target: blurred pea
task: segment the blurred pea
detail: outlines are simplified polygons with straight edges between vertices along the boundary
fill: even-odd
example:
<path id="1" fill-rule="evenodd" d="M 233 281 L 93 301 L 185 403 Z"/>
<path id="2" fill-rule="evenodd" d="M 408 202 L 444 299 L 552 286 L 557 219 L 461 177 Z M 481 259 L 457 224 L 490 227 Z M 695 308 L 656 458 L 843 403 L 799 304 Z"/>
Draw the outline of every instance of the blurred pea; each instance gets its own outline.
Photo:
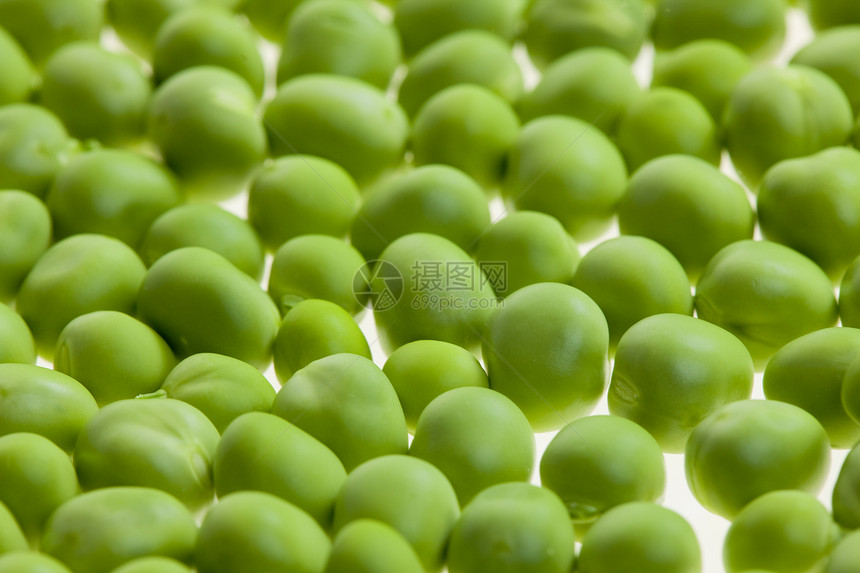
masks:
<path id="1" fill-rule="evenodd" d="M 11 363 L 34 364 L 36 360 L 36 352 L 33 337 L 24 319 L 7 305 L 0 303 L 0 363 Z"/>
<path id="2" fill-rule="evenodd" d="M 808 13 L 813 26 L 819 30 L 847 24 L 855 24 L 860 23 L 860 6 L 849 0 L 808 0 Z"/>
<path id="3" fill-rule="evenodd" d="M 29 549 L 28 541 L 10 510 L 0 500 L 0 560 L 5 555 L 14 552 L 22 552 Z M 20 573 L 16 569 L 13 573 Z"/>
<path id="4" fill-rule="evenodd" d="M 52 222 L 50 214 L 43 202 L 27 191 L 5 190 L 0 192 L 0 244 L 5 245 L 0 255 L 0 301 L 4 301 L 15 297 L 22 282 L 31 269 L 50 244 L 52 233 Z"/>
<path id="5" fill-rule="evenodd" d="M 271 42 L 278 43 L 283 41 L 286 35 L 288 23 L 295 8 L 304 0 L 246 0 L 240 3 L 241 9 L 262 37 Z"/>
<path id="6" fill-rule="evenodd" d="M 32 63 L 16 39 L 0 25 L 0 61 L 4 61 L 4 73 L 0 83 L 0 106 L 28 100 L 35 86 L 37 75 Z"/>
<path id="7" fill-rule="evenodd" d="M 833 518 L 842 527 L 851 530 L 860 528 L 860 446 L 855 445 L 844 460 L 833 489 L 832 498 Z"/>
<path id="8" fill-rule="evenodd" d="M 424 573 L 424 569 L 415 552 L 401 534 L 391 527 L 379 521 L 368 519 L 358 519 L 345 526 L 334 539 L 324 573 Z"/>
<path id="9" fill-rule="evenodd" d="M 47 555 L 33 551 L 14 551 L 0 554 L 0 573 L 72 573 L 61 562 Z"/>
<path id="10" fill-rule="evenodd" d="M 50 56 L 66 44 L 80 40 L 91 41 L 98 41 L 103 21 L 102 6 L 89 0 L 1 0 L 0 5 L 0 21 L 3 25 L 25 50 L 36 66 L 41 67 Z"/>
<path id="11" fill-rule="evenodd" d="M 832 78 L 841 87 L 848 98 L 856 116 L 860 111 L 860 65 L 858 65 L 858 55 L 860 55 L 860 25 L 848 25 L 821 32 L 809 43 L 800 49 L 793 57 L 791 63 L 813 67 L 823 72 Z M 858 24 L 860 24 L 860 12 L 858 12 Z"/>
<path id="12" fill-rule="evenodd" d="M 187 565 L 171 558 L 170 557 L 143 557 L 131 560 L 111 572 L 112 573 L 188 573 L 191 571 Z"/>
<path id="13" fill-rule="evenodd" d="M 848 534 L 836 543 L 830 554 L 824 573 L 856 573 L 860 559 L 860 531 L 856 531 Z"/>
<path id="14" fill-rule="evenodd" d="M 841 384 L 841 403 L 844 410 L 853 421 L 860 425 L 860 363 L 856 360 L 852 360 L 846 369 Z"/>

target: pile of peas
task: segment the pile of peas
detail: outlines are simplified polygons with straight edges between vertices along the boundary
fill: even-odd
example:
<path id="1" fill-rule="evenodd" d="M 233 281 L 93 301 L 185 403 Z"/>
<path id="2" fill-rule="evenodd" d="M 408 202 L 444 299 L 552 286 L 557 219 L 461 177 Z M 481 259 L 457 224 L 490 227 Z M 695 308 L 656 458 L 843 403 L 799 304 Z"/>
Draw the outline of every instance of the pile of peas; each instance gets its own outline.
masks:
<path id="1" fill-rule="evenodd" d="M 860 573 L 860 90 L 860 1 L 833 0 L 0 0 L 0 573 L 701 573 Z M 663 505 L 675 460 L 697 505 L 728 525 L 724 539 L 703 538 L 681 514 Z M 797 23 L 815 31 L 797 45 Z M 722 565 L 706 549 L 722 542 Z"/>

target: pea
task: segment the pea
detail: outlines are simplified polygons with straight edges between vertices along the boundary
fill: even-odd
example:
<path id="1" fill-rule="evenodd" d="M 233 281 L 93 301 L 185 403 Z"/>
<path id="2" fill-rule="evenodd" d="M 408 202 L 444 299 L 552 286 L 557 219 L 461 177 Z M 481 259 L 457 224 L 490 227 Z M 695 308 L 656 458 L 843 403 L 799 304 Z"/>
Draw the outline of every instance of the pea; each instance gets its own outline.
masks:
<path id="1" fill-rule="evenodd" d="M 803 66 L 791 65 L 785 68 L 763 67 L 750 72 L 738 83 L 727 104 L 723 122 L 726 146 L 736 170 L 750 188 L 757 188 L 766 170 L 781 160 L 810 155 L 823 149 L 844 144 L 848 139 L 853 126 L 853 116 L 849 101 L 837 83 L 821 71 Z"/>
<path id="2" fill-rule="evenodd" d="M 645 236 L 663 245 L 677 258 L 693 282 L 698 278 L 709 261 L 718 251 L 732 243 L 753 237 L 755 214 L 743 188 L 712 165 L 701 159 L 683 155 L 668 155 L 651 160 L 633 174 L 618 207 L 618 219 L 620 231 L 625 234 Z"/>
<path id="3" fill-rule="evenodd" d="M 398 455 L 388 455 L 371 460 L 354 469 L 347 478 L 336 500 L 334 519 L 334 530 L 337 534 L 351 522 L 362 519 L 371 519 L 383 522 L 398 531 L 411 545 L 426 571 L 430 573 L 441 572 L 447 540 L 459 515 L 459 508 L 455 492 L 442 472 L 428 462 L 414 457 Z"/>
<path id="4" fill-rule="evenodd" d="M 498 35 L 482 30 L 462 30 L 441 38 L 418 52 L 410 62 L 407 73 L 399 89 L 398 101 L 409 116 L 414 116 L 431 97 L 446 88 L 457 84 L 468 83 L 482 86 L 494 92 L 510 103 L 514 103 L 522 96 L 524 89 L 522 74 L 513 57 L 510 45 Z"/>
<path id="5" fill-rule="evenodd" d="M 361 201 L 358 188 L 351 176 L 340 166 L 326 159 L 307 155 L 279 157 L 257 171 L 250 188 L 247 207 L 249 220 L 259 234 L 265 246 L 274 251 L 289 239 L 306 234 L 323 234 L 339 237 L 345 237 Z"/>
<path id="6" fill-rule="evenodd" d="M 788 573 L 814 571 L 823 566 L 834 538 L 834 526 L 827 511 L 815 497 L 805 492 L 789 491 L 774 491 L 755 499 L 740 512 L 731 525 L 725 539 L 723 558 L 726 569 L 729 573 L 765 568 Z"/>
<path id="7" fill-rule="evenodd" d="M 748 398 L 752 392 L 754 372 L 749 353 L 740 341 L 727 331 L 703 320 L 677 314 L 659 314 L 644 319 L 632 326 L 621 338 L 617 347 L 608 398 L 610 413 L 628 418 L 645 428 L 657 439 L 664 451 L 675 453 L 682 452 L 691 433 L 703 419 L 723 405 Z"/>
<path id="8" fill-rule="evenodd" d="M 847 535 L 837 543 L 830 554 L 825 573 L 856 573 L 860 562 L 860 530 Z"/>
<path id="9" fill-rule="evenodd" d="M 279 43 L 283 41 L 286 35 L 288 23 L 294 10 L 304 0 L 247 0 L 240 2 L 241 8 L 262 37 L 272 42 Z"/>
<path id="10" fill-rule="evenodd" d="M 815 38 L 796 53 L 792 59 L 792 63 L 816 68 L 831 77 L 843 90 L 852 106 L 855 116 L 860 110 L 860 67 L 857 63 L 856 54 L 860 53 L 860 26 L 856 25 L 840 27 L 817 34 Z"/>
<path id="11" fill-rule="evenodd" d="M 62 563 L 51 557 L 43 554 L 32 551 L 15 551 L 0 555 L 0 573 L 72 573 Z"/>
<path id="12" fill-rule="evenodd" d="M 188 357 L 175 366 L 166 377 L 161 389 L 167 397 L 186 402 L 201 411 L 221 433 L 236 418 L 245 413 L 255 411 L 269 411 L 274 400 L 275 391 L 267 379 L 254 367 L 240 360 L 219 354 L 199 353 Z"/>
<path id="13" fill-rule="evenodd" d="M 860 424 L 860 365 L 854 363 L 857 361 L 853 359 L 846 369 L 841 384 L 841 399 L 844 410 L 853 421 Z"/>
<path id="14" fill-rule="evenodd" d="M 200 573 L 271 573 L 275 571 L 286 571 L 298 573 L 322 573 L 332 544 L 325 533 L 311 517 L 295 506 L 275 496 L 260 492 L 237 492 L 227 496 L 209 511 L 201 527 L 195 550 L 195 563 Z"/>
<path id="15" fill-rule="evenodd" d="M 335 498 L 347 475 L 342 464 L 329 448 L 299 428 L 279 417 L 268 413 L 252 412 L 241 416 L 229 425 L 216 449 L 213 468 L 217 496 L 222 498 L 235 491 L 254 490 L 270 493 L 290 502 L 310 515 L 326 530 L 331 526 Z"/>
<path id="16" fill-rule="evenodd" d="M 351 232 L 352 243 L 367 260 L 376 259 L 394 240 L 411 233 L 431 233 L 446 238 L 463 250 L 471 250 L 480 235 L 490 223 L 489 205 L 482 188 L 472 179 L 460 170 L 444 165 L 430 165 L 420 167 L 382 182 L 368 193 L 361 208 L 353 221 Z"/>
<path id="17" fill-rule="evenodd" d="M 0 364 L 0 389 L 4 397 L 0 405 L 0 436 L 20 432 L 32 432 L 46 437 L 66 451 L 71 451 L 84 424 L 99 410 L 95 400 L 83 386 L 73 379 L 61 373 L 37 366 L 18 364 Z"/>
<path id="18" fill-rule="evenodd" d="M 424 569 L 415 552 L 403 536 L 390 526 L 378 521 L 367 519 L 358 519 L 345 526 L 334 539 L 331 551 L 324 573 L 424 573 Z"/>
<path id="19" fill-rule="evenodd" d="M 832 494 L 833 517 L 838 524 L 847 529 L 860 529 L 860 448 L 856 444 L 846 457 L 840 470 Z"/>
<path id="20" fill-rule="evenodd" d="M 144 262 L 150 266 L 167 253 L 185 247 L 203 247 L 223 256 L 237 268 L 251 277 L 257 279 L 262 275 L 264 266 L 264 252 L 259 238 L 252 227 L 244 220 L 217 205 L 200 203 L 180 205 L 165 212 L 156 219 L 144 234 L 139 251 Z"/>
<path id="21" fill-rule="evenodd" d="M 18 314 L 7 305 L 0 303 L 0 363 L 11 363 L 34 364 L 36 360 L 36 352 L 33 338 L 26 323 Z"/>
<path id="22" fill-rule="evenodd" d="M 80 233 L 97 233 L 118 238 L 136 250 L 153 221 L 164 212 L 180 203 L 182 198 L 177 183 L 171 174 L 159 164 L 134 152 L 117 150 L 99 149 L 76 156 L 59 170 L 46 199 L 53 220 L 55 237 L 61 238 Z"/>
<path id="23" fill-rule="evenodd" d="M 62 329 L 72 320 L 78 316 L 99 310 L 114 310 L 131 314 L 134 310 L 137 293 L 146 270 L 140 259 L 132 249 L 117 239 L 95 234 L 82 234 L 69 237 L 51 246 L 36 263 L 22 284 L 18 294 L 17 310 L 27 322 L 33 334 L 39 353 L 47 358 L 51 357 Z"/>
<path id="24" fill-rule="evenodd" d="M 488 370 L 490 387 L 507 396 L 524 412 L 536 432 L 556 430 L 571 420 L 586 414 L 594 408 L 605 388 L 607 375 L 608 329 L 599 307 L 584 293 L 570 286 L 554 283 L 537 283 L 523 288 L 513 294 L 490 316 L 482 340 L 483 357 Z"/>
<path id="25" fill-rule="evenodd" d="M 36 80 L 36 73 L 29 58 L 15 38 L 4 28 L 0 26 L 0 58 L 4 63 L 4 75 L 0 83 L 0 105 L 5 105 L 13 103 L 26 101 L 33 90 Z"/>
<path id="26" fill-rule="evenodd" d="M 142 557 L 128 562 L 114 570 L 110 573 L 189 573 L 190 569 L 184 564 L 171 558 L 163 557 Z"/>
<path id="27" fill-rule="evenodd" d="M 572 570 L 575 555 L 573 530 L 563 505 L 556 495 L 548 490 L 525 483 L 507 483 L 493 486 L 477 495 L 465 508 L 452 532 L 448 552 L 450 573 L 477 573 L 485 571 L 529 571 L 537 573 L 566 573 Z"/>
<path id="28" fill-rule="evenodd" d="M 580 120 L 559 116 L 546 116 L 531 121 L 524 126 L 517 142 L 509 154 L 506 181 L 502 191 L 505 199 L 519 210 L 539 211 L 556 217 L 577 241 L 586 241 L 600 236 L 608 227 L 627 183 L 627 170 L 621 153 L 603 132 Z"/>
<path id="29" fill-rule="evenodd" d="M 101 5 L 90 0 L 1 0 L 0 5 L 0 21 L 24 49 L 35 64 L 40 67 L 48 57 L 64 45 L 79 40 L 98 41 L 103 18 Z"/>
<path id="30" fill-rule="evenodd" d="M 285 419 L 323 443 L 335 453 L 348 471 L 370 459 L 391 454 L 405 454 L 408 447 L 405 419 L 394 389 L 383 373 L 370 359 L 353 354 L 341 353 L 316 360 L 294 374 L 279 391 L 272 408 L 272 413 Z"/>
<path id="31" fill-rule="evenodd" d="M 105 573 L 135 558 L 145 556 L 164 556 L 187 562 L 192 554 L 197 528 L 191 515 L 181 503 L 167 493 L 155 489 L 135 487 L 114 487 L 86 493 L 71 499 L 58 508 L 49 520 L 42 541 L 41 550 L 61 561 L 73 571 L 85 571 L 93 573 Z"/>
<path id="32" fill-rule="evenodd" d="M 252 278 L 240 271 L 222 256 L 202 247 L 185 247 L 168 253 L 155 262 L 146 274 L 140 289 L 138 307 L 141 318 L 164 338 L 180 358 L 202 352 L 215 352 L 243 360 L 259 368 L 266 367 L 270 361 L 272 345 L 278 330 L 279 312 L 273 302 Z"/>
<path id="33" fill-rule="evenodd" d="M 10 510 L 0 501 L 0 561 L 9 553 L 26 551 L 29 547 L 28 542 L 25 536 Z M 17 569 L 13 573 L 20 573 Z"/>
<path id="34" fill-rule="evenodd" d="M 428 99 L 416 114 L 412 135 L 412 148 L 416 165 L 443 164 L 458 168 L 471 177 L 485 188 L 494 188 L 501 182 L 506 156 L 519 134 L 520 123 L 510 104 L 497 94 L 482 86 L 467 84 L 458 84 L 442 90 Z"/>
<path id="35" fill-rule="evenodd" d="M 22 282 L 33 266 L 50 244 L 52 232 L 52 223 L 50 214 L 42 201 L 26 191 L 6 190 L 0 192 L 0 244 L 5 245 L 0 255 L 0 301 L 7 300 L 15 297 Z"/>
<path id="36" fill-rule="evenodd" d="M 630 61 L 613 48 L 599 46 L 581 48 L 560 57 L 546 67 L 537 86 L 523 97 L 519 105 L 520 115 L 525 122 L 544 115 L 568 115 L 594 125 L 610 136 L 615 132 L 619 119 L 640 94 L 641 90 L 633 73 Z"/>
<path id="37" fill-rule="evenodd" d="M 359 79 L 325 74 L 312 74 L 295 78 L 282 84 L 264 112 L 264 120 L 273 156 L 308 154 L 331 160 L 340 165 L 361 185 L 367 184 L 389 169 L 395 167 L 401 162 L 409 129 L 407 118 L 399 106 L 387 99 L 383 91 Z"/>
<path id="38" fill-rule="evenodd" d="M 809 0 L 808 13 L 813 26 L 819 29 L 823 29 L 846 24 L 853 24 L 860 23 L 860 8 L 854 3 L 849 0 Z"/>
<path id="39" fill-rule="evenodd" d="M 707 265 L 697 283 L 695 301 L 697 316 L 731 331 L 746 345 L 758 369 L 762 369 L 771 355 L 786 343 L 806 333 L 832 326 L 836 323 L 837 309 L 831 283 L 826 274 L 809 259 L 787 247 L 768 241 L 745 240 L 734 243 L 720 250 Z"/>

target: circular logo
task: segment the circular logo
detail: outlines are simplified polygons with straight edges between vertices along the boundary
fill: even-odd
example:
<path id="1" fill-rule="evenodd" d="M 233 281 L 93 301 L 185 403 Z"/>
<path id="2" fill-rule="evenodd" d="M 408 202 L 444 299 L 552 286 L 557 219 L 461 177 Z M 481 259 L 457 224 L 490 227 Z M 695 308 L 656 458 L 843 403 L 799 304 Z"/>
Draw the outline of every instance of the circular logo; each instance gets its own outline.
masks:
<path id="1" fill-rule="evenodd" d="M 402 275 L 397 267 L 389 262 L 381 260 L 371 260 L 360 267 L 355 274 L 353 280 L 353 293 L 356 300 L 361 304 L 378 312 L 388 310 L 398 303 L 402 296 L 404 283 Z"/>

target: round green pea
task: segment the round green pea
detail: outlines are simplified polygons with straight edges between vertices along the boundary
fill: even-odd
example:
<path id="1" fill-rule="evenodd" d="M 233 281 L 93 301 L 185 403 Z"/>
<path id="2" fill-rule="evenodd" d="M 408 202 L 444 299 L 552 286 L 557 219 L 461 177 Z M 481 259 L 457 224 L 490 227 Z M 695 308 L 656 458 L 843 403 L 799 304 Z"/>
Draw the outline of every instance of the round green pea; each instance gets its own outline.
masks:
<path id="1" fill-rule="evenodd" d="M 860 529 L 860 446 L 855 445 L 846 457 L 840 470 L 833 490 L 832 497 L 833 518 L 841 526 L 847 529 Z"/>
<path id="2" fill-rule="evenodd" d="M 853 421 L 860 425 L 860 364 L 855 360 L 850 363 L 845 371 L 844 376 L 841 382 L 841 400 L 844 410 Z"/>
<path id="3" fill-rule="evenodd" d="M 847 535 L 837 542 L 830 554 L 824 573 L 856 573 L 860 568 L 860 534 L 860 530 L 847 534 Z"/>
<path id="4" fill-rule="evenodd" d="M 813 26 L 818 29 L 824 29 L 847 24 L 855 24 L 860 23 L 860 7 L 851 0 L 808 0 L 808 13 Z"/>
<path id="5" fill-rule="evenodd" d="M 0 560 L 7 554 L 15 552 L 22 552 L 29 549 L 28 541 L 10 510 L 0 500 Z M 16 568 L 13 573 L 21 573 Z"/>
<path id="6" fill-rule="evenodd" d="M 424 569 L 415 552 L 401 534 L 385 523 L 369 519 L 358 519 L 343 527 L 334 540 L 324 573 L 424 573 Z"/>
<path id="7" fill-rule="evenodd" d="M 59 561 L 47 555 L 33 551 L 16 551 L 12 552 L 0 554 L 0 573 L 72 573 L 69 569 Z"/>
<path id="8" fill-rule="evenodd" d="M 0 192 L 0 242 L 4 247 L 0 254 L 0 301 L 14 299 L 23 280 L 50 244 L 52 235 L 52 224 L 51 215 L 42 201 L 26 191 L 5 190 Z"/>
<path id="9" fill-rule="evenodd" d="M 11 363 L 34 364 L 36 360 L 36 352 L 34 340 L 26 323 L 21 316 L 5 304 L 0 303 L 0 363 Z"/>
<path id="10" fill-rule="evenodd" d="M 85 571 L 89 573 L 107 573 L 126 562 L 141 556 L 166 556 L 185 562 L 192 556 L 197 529 L 191 514 L 178 500 L 166 493 L 155 489 L 136 487 L 113 487 L 83 494 L 69 500 L 54 512 L 48 522 L 41 543 L 41 550 L 61 561 L 73 571 Z"/>
<path id="11" fill-rule="evenodd" d="M 843 90 L 851 103 L 855 116 L 860 110 L 860 68 L 857 57 L 860 52 L 860 25 L 850 25 L 836 28 L 819 33 L 815 38 L 796 53 L 792 59 L 792 63 L 816 68 L 831 77 Z M 858 12 L 858 23 L 860 24 L 860 12 Z"/>
<path id="12" fill-rule="evenodd" d="M 278 392 L 271 411 L 316 438 L 335 453 L 348 471 L 370 459 L 391 454 L 405 454 L 408 448 L 406 422 L 395 391 L 382 371 L 368 358 L 353 354 L 339 353 L 316 360 L 295 373 Z"/>
<path id="13" fill-rule="evenodd" d="M 278 43 L 282 42 L 286 36 L 288 24 L 292 14 L 297 6 L 304 0 L 246 0 L 240 3 L 241 9 L 257 30 L 260 35 L 271 42 Z"/>
<path id="14" fill-rule="evenodd" d="M 0 61 L 4 61 L 4 73 L 0 83 L 0 106 L 27 100 L 34 88 L 37 76 L 32 64 L 29 58 L 15 38 L 0 25 Z"/>
<path id="15" fill-rule="evenodd" d="M 188 566 L 172 558 L 154 556 L 156 557 L 145 557 L 134 559 L 115 569 L 110 573 L 190 573 Z"/>
<path id="16" fill-rule="evenodd" d="M 839 297 L 839 312 L 843 326 L 856 327 L 860 327 L 860 256 L 850 264 L 844 275 L 840 284 Z"/>
<path id="17" fill-rule="evenodd" d="M 89 0 L 1 0 L 0 5 L 0 21 L 7 30 L 17 40 L 37 66 L 42 66 L 49 57 L 65 44 L 81 40 L 97 42 L 103 21 L 102 7 L 100 3 Z"/>

